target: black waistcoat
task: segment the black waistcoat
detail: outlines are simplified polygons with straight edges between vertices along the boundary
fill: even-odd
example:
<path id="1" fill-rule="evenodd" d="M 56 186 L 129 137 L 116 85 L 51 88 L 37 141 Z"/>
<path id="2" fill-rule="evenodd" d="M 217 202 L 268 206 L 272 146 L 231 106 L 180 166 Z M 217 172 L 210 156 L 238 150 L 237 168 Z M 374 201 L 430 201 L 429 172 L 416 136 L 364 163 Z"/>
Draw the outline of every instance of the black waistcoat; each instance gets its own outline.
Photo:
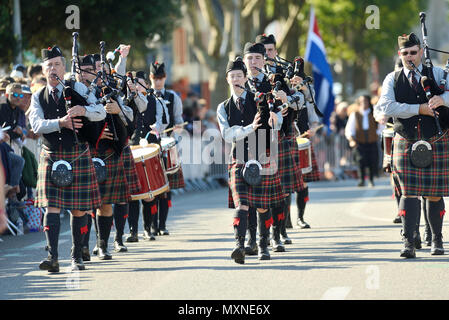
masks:
<path id="1" fill-rule="evenodd" d="M 236 106 L 232 97 L 224 102 L 224 107 L 226 111 L 228 123 L 230 127 L 235 125 L 244 127 L 253 123 L 255 116 L 257 112 L 257 107 L 252 93 L 247 92 L 246 95 L 244 105 L 244 112 L 242 113 Z M 243 139 L 244 147 L 244 159 L 240 159 L 240 160 L 248 161 L 248 151 L 249 147 L 248 142 L 248 137 Z M 258 139 L 260 127 L 255 131 L 256 141 L 256 153 L 259 154 L 258 147 L 259 144 Z M 267 140 L 266 148 L 269 148 L 270 144 L 270 133 L 268 130 L 266 133 L 268 142 Z M 234 159 L 236 156 L 236 151 L 235 144 L 233 144 L 232 148 L 232 152 Z"/>
<path id="2" fill-rule="evenodd" d="M 298 111 L 297 112 L 296 120 L 297 126 L 301 134 L 309 130 L 310 128 L 309 124 L 308 111 L 307 107 L 303 108 Z"/>
<path id="3" fill-rule="evenodd" d="M 413 140 L 415 141 L 421 139 L 426 140 L 436 135 L 437 133 L 437 127 L 434 117 L 422 115 L 417 115 L 406 119 L 396 118 L 393 130 L 408 140 Z M 403 70 L 401 70 L 394 85 L 395 98 L 397 102 L 411 104 L 421 104 L 427 102 L 427 99 L 424 91 L 421 85 L 419 83 L 417 92 L 412 88 Z M 429 77 L 431 70 L 423 66 L 422 74 Z"/>
<path id="4" fill-rule="evenodd" d="M 155 97 L 151 95 L 147 95 L 147 108 L 143 113 L 137 112 L 135 115 L 135 130 L 131 138 L 131 145 L 138 145 L 141 138 L 143 139 L 151 129 L 149 125 L 153 125 L 156 121 L 156 102 Z M 149 137 L 149 142 L 152 143 L 156 141 L 152 141 L 154 136 L 150 134 Z"/>
<path id="5" fill-rule="evenodd" d="M 52 151 L 65 150 L 69 150 L 73 148 L 76 143 L 74 135 L 74 131 L 66 128 L 59 129 L 61 130 L 50 133 L 42 135 L 42 141 L 44 145 Z M 40 104 L 44 114 L 44 118 L 49 120 L 54 119 L 62 118 L 67 114 L 65 105 L 65 101 L 62 95 L 59 99 L 57 105 L 52 97 L 50 97 L 47 86 L 39 92 L 39 98 Z M 81 141 L 79 134 L 78 137 Z"/>

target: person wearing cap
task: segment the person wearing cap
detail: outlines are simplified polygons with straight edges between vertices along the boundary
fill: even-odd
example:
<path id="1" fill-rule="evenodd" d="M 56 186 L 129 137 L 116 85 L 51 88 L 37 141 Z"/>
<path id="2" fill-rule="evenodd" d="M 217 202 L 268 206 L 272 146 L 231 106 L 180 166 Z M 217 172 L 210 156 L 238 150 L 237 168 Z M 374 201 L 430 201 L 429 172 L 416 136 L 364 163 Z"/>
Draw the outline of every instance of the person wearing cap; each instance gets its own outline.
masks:
<path id="1" fill-rule="evenodd" d="M 297 155 L 297 146 L 294 125 L 294 120 L 297 112 L 303 108 L 304 104 L 304 94 L 300 91 L 290 90 L 284 80 L 285 76 L 282 68 L 276 66 L 275 62 L 279 61 L 275 38 L 273 34 L 267 35 L 263 34 L 256 37 L 256 42 L 264 44 L 265 50 L 265 56 L 267 57 L 265 67 L 273 75 L 269 76 L 274 78 L 273 82 L 278 79 L 282 84 L 283 90 L 287 93 L 288 107 L 283 109 L 283 122 L 281 130 L 281 138 L 279 148 L 279 166 L 282 173 L 281 178 L 283 187 L 286 193 L 286 200 L 284 206 L 272 209 L 273 221 L 273 232 L 272 247 L 275 252 L 281 252 L 285 251 L 283 244 L 291 244 L 292 242 L 287 233 L 286 228 L 286 223 L 291 220 L 289 215 L 290 211 L 291 193 L 295 192 L 299 192 L 305 188 L 302 176 L 302 172 Z M 294 98 L 298 102 L 293 102 Z"/>
<path id="2" fill-rule="evenodd" d="M 67 111 L 63 93 L 64 86 L 58 79 L 63 79 L 66 66 L 62 52 L 58 46 L 53 46 L 42 50 L 43 72 L 47 80 L 47 86 L 32 95 L 29 117 L 31 127 L 34 133 L 42 135 L 43 146 L 39 163 L 36 201 L 35 206 L 46 208 L 43 225 L 48 247 L 48 257 L 39 264 L 39 269 L 51 272 L 59 272 L 58 251 L 58 244 L 60 225 L 60 219 L 59 215 L 62 208 L 70 210 L 72 239 L 71 262 L 72 270 L 85 270 L 81 254 L 82 240 L 87 228 L 87 220 L 86 213 L 101 206 L 101 199 L 95 172 L 87 142 L 83 140 L 85 136 L 78 135 L 79 143 L 76 142 L 75 134 L 81 130 L 83 123 L 80 117 L 84 117 L 89 121 L 100 121 L 105 118 L 106 112 L 102 104 L 96 104 L 97 99 L 92 93 L 87 96 L 88 106 L 74 105 Z M 70 163 L 73 180 L 70 185 L 63 187 L 57 185 L 51 180 L 53 163 L 61 160 Z M 83 97 L 88 90 L 81 82 L 75 82 L 73 89 Z"/>
<path id="3" fill-rule="evenodd" d="M 273 221 L 270 210 L 272 208 L 279 207 L 284 201 L 284 195 L 278 170 L 274 168 L 271 159 L 277 155 L 277 149 L 273 153 L 271 139 L 271 129 L 275 129 L 275 136 L 277 137 L 282 124 L 282 118 L 281 111 L 276 112 L 267 110 L 262 111 L 255 100 L 255 95 L 249 89 L 243 89 L 247 81 L 247 67 L 240 57 L 236 59 L 229 61 L 226 70 L 226 78 L 230 88 L 232 96 L 218 105 L 217 110 L 217 119 L 223 139 L 232 145 L 229 168 L 229 186 L 228 207 L 236 209 L 234 216 L 234 236 L 237 244 L 231 254 L 231 258 L 237 263 L 243 264 L 245 260 L 245 238 L 248 222 L 248 215 L 251 210 L 257 211 L 260 239 L 257 250 L 259 260 L 270 260 L 270 255 L 268 249 L 270 227 Z M 245 164 L 250 160 L 262 161 L 261 183 L 254 185 L 250 185 L 244 180 L 242 172 Z M 262 50 L 264 45 L 260 46 L 256 50 Z M 265 162 L 268 153 L 269 162 Z M 273 147 L 277 148 L 276 139 Z M 266 115 L 261 114 L 268 111 Z"/>
<path id="4" fill-rule="evenodd" d="M 143 108 L 138 107 L 138 109 L 135 113 L 135 130 L 131 138 L 131 145 L 139 146 L 140 140 L 144 139 L 151 143 L 160 143 L 160 134 L 168 125 L 163 123 L 164 113 L 166 121 L 168 116 L 168 110 L 164 112 L 165 106 L 161 99 L 157 99 L 149 87 L 147 74 L 143 71 L 132 72 L 132 78 L 128 85 L 133 88 L 133 82 L 136 89 L 141 96 L 145 97 L 146 103 Z M 142 203 L 142 213 L 144 224 L 143 239 L 151 241 L 156 240 L 156 238 L 151 231 L 152 217 L 157 211 L 157 201 L 154 197 L 149 199 L 129 201 L 129 205 L 128 222 L 130 234 L 127 238 L 126 242 L 138 242 L 138 225 L 140 210 L 140 206 Z"/>
<path id="5" fill-rule="evenodd" d="M 11 192 L 13 193 L 13 197 L 20 192 L 20 182 L 25 161 L 19 154 L 16 154 L 12 148 L 12 143 L 17 140 L 20 145 L 25 138 L 23 128 L 20 123 L 20 116 L 22 112 L 19 107 L 20 103 L 20 100 L 24 98 L 21 85 L 17 83 L 11 83 L 6 88 L 5 95 L 7 99 L 6 103 L 0 105 L 0 126 L 4 128 L 9 127 L 9 129 L 4 131 L 5 138 L 0 142 L 3 144 L 2 148 L 6 149 L 9 165 L 8 185 L 12 186 Z"/>
<path id="6" fill-rule="evenodd" d="M 96 128 L 95 141 L 90 141 L 90 148 L 92 157 L 96 160 L 100 159 L 105 163 L 106 173 L 106 179 L 99 183 L 99 187 L 102 199 L 102 206 L 90 215 L 94 220 L 97 241 L 92 253 L 97 256 L 101 260 L 110 260 L 112 257 L 108 250 L 108 242 L 116 208 L 116 204 L 124 203 L 125 208 L 120 207 L 125 211 L 127 202 L 130 198 L 131 192 L 135 192 L 135 188 L 131 188 L 130 182 L 125 173 L 125 167 L 124 163 L 130 156 L 130 151 L 128 146 L 123 144 L 123 135 L 128 136 L 133 133 L 128 131 L 133 127 L 133 109 L 129 106 L 124 104 L 124 99 L 119 96 L 111 99 L 111 103 L 106 103 L 105 109 L 108 114 L 108 118 L 103 121 L 96 122 Z M 96 70 L 96 63 L 94 55 L 86 55 L 80 59 L 80 67 L 81 71 L 78 77 L 88 86 L 88 90 L 93 92 L 99 99 L 103 91 L 107 88 L 95 81 L 97 74 L 102 68 L 101 64 L 97 67 L 101 69 Z M 127 213 L 122 211 L 120 222 L 117 218 L 117 231 L 114 246 L 115 251 L 125 252 L 128 249 L 123 245 L 122 237 L 117 234 L 123 231 L 125 220 L 122 219 Z M 88 220 L 88 231 L 83 244 L 82 254 L 84 261 L 90 261 L 88 237 L 92 223 Z M 114 134 L 121 135 L 118 142 L 114 141 Z M 118 118 L 114 119 L 114 115 L 119 115 L 122 124 L 120 126 Z M 109 67 L 105 64 L 105 71 L 109 74 Z M 116 124 L 111 128 L 111 120 Z M 134 174 L 137 175 L 134 167 Z M 116 129 L 115 133 L 112 128 Z"/>
<path id="7" fill-rule="evenodd" d="M 274 90 L 269 78 L 263 71 L 265 63 L 265 56 L 266 52 L 264 43 L 258 42 L 254 43 L 248 42 L 244 45 L 243 60 L 248 71 L 248 79 L 245 84 L 245 88 L 252 91 L 258 96 L 262 93 L 271 93 L 274 99 L 273 106 L 278 110 L 280 105 L 289 106 L 288 97 L 284 87 L 279 90 Z M 266 242 L 265 237 L 269 236 L 270 225 L 267 230 L 264 228 L 265 220 L 274 222 L 271 211 L 261 214 L 256 214 L 255 208 L 249 208 L 249 221 L 248 225 L 249 231 L 249 237 L 245 250 L 248 255 L 258 255 L 260 259 L 270 259 L 268 250 L 265 246 Z M 257 104 L 260 111 L 262 127 L 267 134 L 265 141 L 266 145 L 269 145 L 273 132 L 270 132 L 270 127 L 267 123 L 270 114 L 267 96 L 266 96 Z M 281 210 L 282 206 L 278 206 L 275 211 L 275 218 L 282 217 Z M 259 235 L 261 239 L 258 246 L 256 240 L 256 233 L 257 225 L 259 225 Z M 278 242 L 275 246 L 277 251 L 285 251 L 281 243 Z M 283 123 L 281 111 L 276 113 L 278 117 L 278 123 Z M 276 132 L 278 145 L 281 143 L 279 132 Z M 276 230 L 278 230 L 278 221 L 276 221 Z"/>
<path id="8" fill-rule="evenodd" d="M 184 122 L 182 115 L 183 113 L 183 105 L 180 97 L 173 90 L 169 90 L 165 88 L 166 77 L 165 64 L 156 62 L 155 62 L 150 65 L 150 76 L 151 86 L 158 98 L 162 100 L 166 108 L 164 113 L 164 117 L 162 122 L 167 124 L 166 129 L 173 129 L 174 134 L 175 133 L 181 130 Z M 166 225 L 169 209 L 171 206 L 171 197 L 172 193 L 169 191 L 157 197 L 157 212 L 152 215 L 152 219 L 151 232 L 153 236 L 158 235 L 169 235 Z M 185 184 L 181 165 L 180 168 L 173 174 L 168 175 L 170 190 L 184 188 Z M 172 135 L 171 131 L 168 135 Z"/>
<path id="9" fill-rule="evenodd" d="M 28 67 L 28 77 L 33 81 L 36 77 L 43 76 L 42 69 L 42 65 L 40 64 L 34 64 Z"/>
<path id="10" fill-rule="evenodd" d="M 403 248 L 399 256 L 406 258 L 415 258 L 416 227 L 421 208 L 420 196 L 427 198 L 427 216 L 432 233 L 431 255 L 444 255 L 442 235 L 442 227 L 445 210 L 444 197 L 449 195 L 449 140 L 447 126 L 441 126 L 443 134 L 439 135 L 433 111 L 440 106 L 449 106 L 449 95 L 447 84 L 444 93 L 427 99 L 426 94 L 420 82 L 420 74 L 434 79 L 438 84 L 444 75 L 444 71 L 438 67 L 428 67 L 422 64 L 423 49 L 419 39 L 415 34 L 403 35 L 398 37 L 398 54 L 404 67 L 399 70 L 389 73 L 383 81 L 381 95 L 379 100 L 375 107 L 374 116 L 376 120 L 392 117 L 394 124 L 394 132 L 391 168 L 395 185 L 401 196 L 399 207 L 402 223 Z M 423 158 L 412 154 L 417 145 L 425 146 L 430 144 L 431 150 L 430 158 L 428 148 L 419 148 L 429 161 L 420 162 Z M 416 72 L 411 63 L 420 71 Z"/>

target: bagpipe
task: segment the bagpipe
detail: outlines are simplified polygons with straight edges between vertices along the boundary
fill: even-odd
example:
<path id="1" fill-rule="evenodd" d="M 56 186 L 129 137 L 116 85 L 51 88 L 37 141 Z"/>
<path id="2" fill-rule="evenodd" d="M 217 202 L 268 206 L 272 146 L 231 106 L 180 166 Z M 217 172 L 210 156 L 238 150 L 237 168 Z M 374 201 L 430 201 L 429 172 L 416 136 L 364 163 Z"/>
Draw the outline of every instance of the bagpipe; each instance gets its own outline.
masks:
<path id="1" fill-rule="evenodd" d="M 75 90 L 76 75 L 77 65 L 79 65 L 78 51 L 78 47 L 77 42 L 78 34 L 79 33 L 75 32 L 71 34 L 73 38 L 71 67 L 70 79 L 66 82 L 60 79 L 58 76 L 54 75 L 58 82 L 64 87 L 62 92 L 65 102 L 66 112 L 75 105 L 85 106 L 90 105 L 85 98 Z M 93 132 L 95 131 L 93 123 L 88 120 L 85 116 L 76 118 L 81 118 L 83 126 L 75 131 L 73 119 L 72 120 L 73 131 L 74 137 L 76 144 L 79 144 L 81 139 L 81 142 L 85 142 L 94 143 L 94 137 Z"/>
<path id="2" fill-rule="evenodd" d="M 427 30 L 425 22 L 426 16 L 425 12 L 419 12 L 423 40 L 424 60 L 424 64 L 429 71 L 427 75 L 425 75 L 410 61 L 410 65 L 415 72 L 421 77 L 421 84 L 426 94 L 427 99 L 430 100 L 434 96 L 444 94 L 447 81 L 447 76 L 449 72 L 449 59 L 448 59 L 444 69 L 444 74 L 439 84 L 436 81 L 433 74 L 433 64 L 430 57 L 430 50 L 449 54 L 449 53 L 441 50 L 430 48 L 427 42 Z M 449 109 L 445 106 L 440 106 L 433 111 L 438 132 L 438 135 L 441 135 L 443 130 L 449 129 Z"/>

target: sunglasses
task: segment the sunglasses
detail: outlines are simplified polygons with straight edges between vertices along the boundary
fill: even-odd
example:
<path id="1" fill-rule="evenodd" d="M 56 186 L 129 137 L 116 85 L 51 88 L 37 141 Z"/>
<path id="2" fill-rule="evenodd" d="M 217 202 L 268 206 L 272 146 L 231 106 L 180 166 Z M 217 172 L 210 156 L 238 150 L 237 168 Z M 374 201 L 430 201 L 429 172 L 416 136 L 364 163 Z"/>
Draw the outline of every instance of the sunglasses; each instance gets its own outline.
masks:
<path id="1" fill-rule="evenodd" d="M 20 94 L 15 92 L 13 93 L 13 97 L 18 98 L 23 98 L 24 96 L 24 94 Z"/>
<path id="2" fill-rule="evenodd" d="M 403 56 L 407 56 L 408 54 L 413 55 L 415 55 L 419 52 L 417 51 L 402 51 L 401 54 Z"/>

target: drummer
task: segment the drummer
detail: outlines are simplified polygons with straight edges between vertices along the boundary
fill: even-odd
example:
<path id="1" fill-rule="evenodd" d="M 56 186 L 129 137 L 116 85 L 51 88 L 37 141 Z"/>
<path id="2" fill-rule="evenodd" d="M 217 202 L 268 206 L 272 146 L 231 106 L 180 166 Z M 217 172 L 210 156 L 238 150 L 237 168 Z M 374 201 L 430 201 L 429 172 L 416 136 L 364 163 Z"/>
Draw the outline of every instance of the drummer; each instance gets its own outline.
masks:
<path id="1" fill-rule="evenodd" d="M 166 129 L 174 129 L 168 135 L 178 132 L 184 127 L 182 125 L 184 121 L 182 116 L 183 112 L 183 107 L 181 99 L 173 90 L 169 90 L 165 88 L 166 76 L 165 67 L 164 63 L 158 63 L 157 61 L 151 65 L 150 74 L 151 87 L 155 90 L 155 94 L 163 100 L 168 111 L 167 118 L 167 124 Z M 158 196 L 158 209 L 157 214 L 153 215 L 152 226 L 151 230 L 153 236 L 158 235 L 169 235 L 169 232 L 166 227 L 166 222 L 169 209 L 171 206 L 171 192 Z M 182 168 L 180 168 L 176 173 L 168 175 L 170 185 L 170 189 L 181 189 L 185 186 Z"/>
<path id="2" fill-rule="evenodd" d="M 139 145 L 141 138 L 150 143 L 160 143 L 160 133 L 167 127 L 163 123 L 164 114 L 167 123 L 170 119 L 167 111 L 165 113 L 163 103 L 152 94 L 146 79 L 147 77 L 144 71 L 133 72 L 133 77 L 136 84 L 136 90 L 146 97 L 147 103 L 145 108 L 138 108 L 134 115 L 135 119 L 135 129 L 130 142 L 132 146 Z M 155 240 L 155 238 L 151 233 L 151 216 L 157 212 L 157 201 L 153 198 L 142 200 L 143 211 L 144 229 L 143 236 L 144 240 Z M 138 224 L 141 200 L 129 201 L 129 206 L 128 223 L 130 231 L 130 236 L 125 240 L 128 242 L 138 242 Z"/>

